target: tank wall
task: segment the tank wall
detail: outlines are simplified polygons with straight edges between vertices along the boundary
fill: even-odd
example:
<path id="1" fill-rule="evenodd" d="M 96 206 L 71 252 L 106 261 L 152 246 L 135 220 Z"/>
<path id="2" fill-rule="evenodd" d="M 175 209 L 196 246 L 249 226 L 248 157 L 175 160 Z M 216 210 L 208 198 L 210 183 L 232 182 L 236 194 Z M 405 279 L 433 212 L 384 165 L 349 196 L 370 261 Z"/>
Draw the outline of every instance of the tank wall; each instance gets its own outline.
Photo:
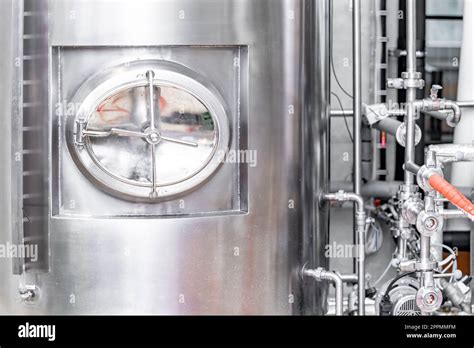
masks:
<path id="1" fill-rule="evenodd" d="M 2 0 L 0 3 L 0 13 L 6 14 L 0 24 L 0 45 L 2 48 L 2 53 L 0 56 L 0 70 L 2 73 L 2 79 L 0 83 L 0 124 L 3 131 L 3 135 L 0 139 L 0 161 L 3 165 L 0 174 L 0 243 L 4 245 L 11 242 L 12 221 L 11 218 L 11 173 L 10 169 L 11 157 L 11 120 L 13 72 L 14 61 L 13 54 L 13 9 L 15 0 Z M 0 282 L 0 293 L 9 297 L 15 285 L 15 280 L 12 275 L 12 264 L 11 259 L 5 258 L 0 258 L 0 273 L 2 276 L 2 282 Z M 0 311 L 7 312 L 8 301 L 0 301 Z"/>
<path id="2" fill-rule="evenodd" d="M 17 301 L 18 276 L 6 272 L 7 284 L 0 296 L 4 313 L 72 314 L 285 314 L 322 313 L 326 289 L 309 286 L 304 295 L 299 271 L 304 264 L 325 265 L 321 249 L 327 238 L 327 212 L 319 209 L 317 197 L 307 200 L 309 194 L 322 192 L 327 180 L 327 100 L 326 37 L 326 1 L 274 0 L 188 0 L 145 2 L 127 1 L 95 2 L 50 0 L 48 4 L 49 28 L 42 27 L 49 33 L 47 68 L 42 62 L 35 66 L 40 78 L 48 80 L 47 113 L 39 113 L 38 125 L 49 136 L 39 135 L 37 146 L 48 158 L 46 162 L 48 195 L 40 196 L 48 202 L 48 212 L 42 215 L 47 229 L 37 236 L 42 242 L 40 264 L 32 264 L 27 269 L 27 282 L 38 287 L 41 293 L 34 303 L 24 304 Z M 242 165 L 222 171 L 184 200 L 197 209 L 202 200 L 219 208 L 215 213 L 170 215 L 153 214 L 153 207 L 138 203 L 133 206 L 99 191 L 75 166 L 61 137 L 61 120 L 55 112 L 56 103 L 69 102 L 77 89 L 93 74 L 120 62 L 146 58 L 173 61 L 200 73 L 222 94 L 231 111 L 236 149 L 255 151 L 257 160 L 255 168 Z M 230 210 L 222 206 L 222 192 L 227 192 L 242 204 L 226 203 Z M 147 217 L 133 217 L 126 210 L 147 209 Z M 94 215 L 93 205 L 100 206 L 102 214 Z M 2 120 L 9 117 L 6 109 L 2 114 Z M 235 179 L 239 193 L 232 189 Z M 67 192 L 67 200 L 58 199 Z M 25 201 L 12 199 L 22 206 Z M 321 55 L 316 63 L 310 59 Z M 5 178 L 5 190 L 10 178 Z M 235 83 L 228 87 L 229 78 Z"/>

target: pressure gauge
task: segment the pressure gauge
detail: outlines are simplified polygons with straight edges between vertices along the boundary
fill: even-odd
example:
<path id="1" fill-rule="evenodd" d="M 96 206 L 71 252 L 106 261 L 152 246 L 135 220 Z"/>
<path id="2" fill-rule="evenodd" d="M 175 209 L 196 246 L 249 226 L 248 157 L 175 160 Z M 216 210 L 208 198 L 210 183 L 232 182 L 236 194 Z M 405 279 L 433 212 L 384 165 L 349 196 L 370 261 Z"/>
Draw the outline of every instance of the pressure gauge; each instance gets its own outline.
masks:
<path id="1" fill-rule="evenodd" d="M 118 197 L 135 201 L 155 202 L 179 195 L 194 189 L 210 178 L 218 168 L 228 148 L 230 135 L 229 124 L 223 104 L 217 92 L 200 83 L 188 70 L 153 61 L 141 61 L 124 65 L 107 71 L 89 80 L 79 90 L 74 99 L 79 102 L 80 107 L 74 117 L 68 117 L 67 129 L 68 145 L 75 161 L 82 172 L 100 188 Z"/>

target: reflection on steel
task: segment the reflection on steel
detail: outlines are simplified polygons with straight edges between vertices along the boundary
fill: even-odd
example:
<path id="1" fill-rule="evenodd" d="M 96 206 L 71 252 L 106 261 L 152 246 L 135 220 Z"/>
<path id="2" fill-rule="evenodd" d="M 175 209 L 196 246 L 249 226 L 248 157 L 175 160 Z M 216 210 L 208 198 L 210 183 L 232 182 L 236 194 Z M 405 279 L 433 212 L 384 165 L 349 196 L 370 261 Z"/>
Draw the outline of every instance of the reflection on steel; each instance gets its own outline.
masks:
<path id="1" fill-rule="evenodd" d="M 37 117 L 34 125 L 42 132 L 29 138 L 45 167 L 38 181 L 46 186 L 38 192 L 24 192 L 41 200 L 22 199 L 22 168 L 15 163 L 0 170 L 0 192 L 14 186 L 14 193 L 1 196 L 2 227 L 0 235 L 4 241 L 15 223 L 14 238 L 21 243 L 31 237 L 44 241 L 39 264 L 16 265 L 15 273 L 22 273 L 21 296 L 27 301 L 33 288 L 36 300 L 26 306 L 18 300 L 18 277 L 13 275 L 7 260 L 0 259 L 2 274 L 0 293 L 0 313 L 11 314 L 324 314 L 326 307 L 327 284 L 304 285 L 294 271 L 309 261 L 313 267 L 328 266 L 322 250 L 327 236 L 328 210 L 309 198 L 327 186 L 328 122 L 328 1 L 296 0 L 160 0 L 147 2 L 127 1 L 42 0 L 25 2 L 35 14 L 35 33 L 28 32 L 31 21 L 17 21 L 24 16 L 23 8 L 12 9 L 22 1 L 0 1 L 0 13 L 16 15 L 0 21 L 2 47 L 15 48 L 15 52 L 1 51 L 2 76 L 12 76 L 1 83 L 2 97 L 14 91 L 11 102 L 18 101 L 22 92 L 11 87 L 11 82 L 23 86 L 22 76 L 13 76 L 14 58 L 24 56 L 17 46 L 23 33 L 41 36 L 38 54 L 46 59 L 33 66 L 39 100 L 23 100 Z M 14 141 L 15 151 L 2 150 L 11 147 L 9 136 L 0 140 L 1 161 L 7 163 L 14 152 L 23 150 L 22 123 L 4 128 Z M 260 160 L 255 167 L 222 158 L 223 154 L 254 150 Z M 34 210 L 47 228 L 25 228 L 23 211 L 32 212 L 28 204 L 40 202 L 43 208 Z M 21 120 L 2 107 L 0 120 Z M 28 170 L 33 155 L 26 154 L 24 165 Z M 200 18 L 192 21 L 178 19 L 184 8 L 186 18 Z M 288 105 L 294 112 L 294 117 L 287 117 Z M 101 22 L 100 34 L 92 24 Z M 267 88 L 269 80 L 280 88 Z M 13 37 L 12 27 L 20 33 Z"/>
<path id="2" fill-rule="evenodd" d="M 118 71 L 110 77 L 102 78 L 103 73 L 85 83 L 74 98 L 81 106 L 75 118 L 75 125 L 83 121 L 84 127 L 76 127 L 73 137 L 76 146 L 69 148 L 77 155 L 78 165 L 84 166 L 85 173 L 100 182 L 100 187 L 123 198 L 135 200 L 153 201 L 181 194 L 199 185 L 215 172 L 220 164 L 217 151 L 226 151 L 229 137 L 229 123 L 220 102 L 205 88 L 198 82 L 164 69 L 158 61 L 128 63 L 125 75 L 123 65 L 112 68 L 111 72 Z M 156 67 L 156 71 L 143 69 L 146 64 Z M 117 154 L 129 157 L 121 161 L 116 161 Z M 146 82 L 134 76 L 147 76 Z M 193 116 L 185 118 L 180 117 L 185 112 Z M 161 103 L 163 98 L 166 102 L 161 110 Z M 211 120 L 204 121 L 207 114 Z M 200 100 L 194 95 L 201 95 Z"/>

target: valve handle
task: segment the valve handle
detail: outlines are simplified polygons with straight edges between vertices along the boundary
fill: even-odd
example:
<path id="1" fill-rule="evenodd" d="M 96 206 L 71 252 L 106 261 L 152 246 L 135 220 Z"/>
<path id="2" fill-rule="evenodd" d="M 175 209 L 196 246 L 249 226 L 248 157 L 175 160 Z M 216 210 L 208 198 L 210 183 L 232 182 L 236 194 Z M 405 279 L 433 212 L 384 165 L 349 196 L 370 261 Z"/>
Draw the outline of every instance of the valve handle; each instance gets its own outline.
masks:
<path id="1" fill-rule="evenodd" d="M 440 85 L 434 84 L 436 85 L 432 85 L 430 93 L 430 96 L 432 100 L 436 100 L 438 99 L 438 95 L 439 91 L 443 89 L 444 88 Z"/>

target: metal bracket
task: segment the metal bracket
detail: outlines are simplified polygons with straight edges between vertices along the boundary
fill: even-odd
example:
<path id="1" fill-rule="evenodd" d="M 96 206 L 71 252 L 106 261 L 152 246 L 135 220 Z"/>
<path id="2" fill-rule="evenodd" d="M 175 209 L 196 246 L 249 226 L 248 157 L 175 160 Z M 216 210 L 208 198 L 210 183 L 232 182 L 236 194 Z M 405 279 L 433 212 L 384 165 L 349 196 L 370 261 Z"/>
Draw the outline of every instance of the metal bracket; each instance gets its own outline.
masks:
<path id="1" fill-rule="evenodd" d="M 79 147 L 79 148 L 83 148 L 84 146 L 84 132 L 87 126 L 86 120 L 82 119 L 78 119 L 80 120 L 76 120 L 76 123 L 74 133 L 75 145 Z"/>

